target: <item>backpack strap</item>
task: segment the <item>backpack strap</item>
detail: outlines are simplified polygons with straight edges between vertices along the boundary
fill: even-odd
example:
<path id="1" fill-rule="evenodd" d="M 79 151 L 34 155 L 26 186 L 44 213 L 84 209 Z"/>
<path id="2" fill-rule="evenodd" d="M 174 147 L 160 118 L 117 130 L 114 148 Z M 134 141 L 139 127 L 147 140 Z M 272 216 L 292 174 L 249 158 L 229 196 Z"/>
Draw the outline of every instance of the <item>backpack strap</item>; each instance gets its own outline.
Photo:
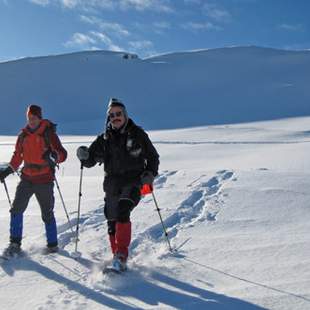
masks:
<path id="1" fill-rule="evenodd" d="M 22 146 L 25 139 L 27 135 L 24 131 L 21 131 L 19 135 L 18 136 L 18 142 L 20 145 L 21 146 Z"/>
<path id="2" fill-rule="evenodd" d="M 52 133 L 56 133 L 56 127 L 57 125 L 53 123 L 51 123 L 51 125 L 46 128 L 43 133 L 42 136 L 45 142 L 46 146 L 50 151 L 51 148 L 51 143 L 50 136 Z"/>
<path id="3" fill-rule="evenodd" d="M 51 141 L 50 137 L 52 133 L 56 133 L 56 127 L 57 125 L 53 123 L 52 122 L 50 127 L 49 125 L 44 131 L 42 135 L 43 138 L 46 146 L 49 152 L 50 150 L 51 152 Z M 56 166 L 59 170 L 59 166 L 57 163 L 53 164 L 52 163 L 48 161 L 48 164 L 52 170 L 55 175 L 55 170 Z"/>

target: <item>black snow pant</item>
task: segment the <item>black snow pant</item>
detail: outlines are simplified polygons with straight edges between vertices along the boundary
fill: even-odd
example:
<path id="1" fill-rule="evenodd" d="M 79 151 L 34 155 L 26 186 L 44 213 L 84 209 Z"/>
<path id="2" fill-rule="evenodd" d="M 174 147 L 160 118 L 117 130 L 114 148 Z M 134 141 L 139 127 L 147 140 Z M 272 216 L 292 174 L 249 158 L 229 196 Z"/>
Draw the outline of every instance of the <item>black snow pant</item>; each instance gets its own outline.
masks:
<path id="1" fill-rule="evenodd" d="M 54 217 L 54 212 L 53 212 L 55 200 L 54 197 L 54 182 L 52 182 L 41 184 L 35 184 L 29 181 L 25 180 L 21 180 L 17 187 L 16 192 L 15 198 L 13 202 L 13 208 L 9 211 L 13 214 L 17 214 L 24 213 L 28 205 L 30 199 L 34 194 L 40 206 L 42 219 L 44 223 L 49 223 Z"/>
<path id="2" fill-rule="evenodd" d="M 57 234 L 56 221 L 54 215 L 54 205 L 55 201 L 54 196 L 54 182 L 52 182 L 41 184 L 36 184 L 31 182 L 27 180 L 22 179 L 18 185 L 16 191 L 15 198 L 11 209 L 10 240 L 14 242 L 21 243 L 23 226 L 23 214 L 27 208 L 30 199 L 34 194 L 40 206 L 42 219 L 45 224 L 46 232 L 47 242 L 49 246 L 53 246 L 57 245 Z"/>
<path id="3" fill-rule="evenodd" d="M 108 221 L 108 235 L 115 235 L 116 223 L 118 222 L 122 223 L 126 223 L 130 221 L 130 216 L 131 212 L 138 204 L 141 198 L 140 189 L 139 185 L 135 184 L 130 185 L 126 185 L 115 189 L 113 186 L 112 191 L 108 185 L 105 194 L 105 200 L 104 213 Z"/>

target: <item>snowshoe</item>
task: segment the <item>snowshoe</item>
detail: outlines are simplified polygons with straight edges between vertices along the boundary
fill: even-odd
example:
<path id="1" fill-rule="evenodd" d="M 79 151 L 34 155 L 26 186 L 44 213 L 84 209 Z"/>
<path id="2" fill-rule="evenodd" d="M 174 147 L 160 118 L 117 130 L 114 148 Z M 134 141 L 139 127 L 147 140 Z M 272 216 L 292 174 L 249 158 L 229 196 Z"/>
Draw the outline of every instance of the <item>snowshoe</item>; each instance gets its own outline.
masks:
<path id="1" fill-rule="evenodd" d="M 47 246 L 47 247 L 43 249 L 42 253 L 43 255 L 47 255 L 55 253 L 58 253 L 59 252 L 59 248 L 56 244 L 56 246 Z"/>
<path id="2" fill-rule="evenodd" d="M 111 265 L 104 268 L 103 273 L 117 273 L 119 274 L 127 270 L 127 261 L 125 257 L 123 255 L 119 254 L 115 254 L 111 263 Z"/>
<path id="3" fill-rule="evenodd" d="M 8 247 L 4 250 L 1 256 L 2 259 L 9 260 L 11 258 L 17 257 L 21 256 L 22 252 L 20 244 L 13 242 L 11 242 Z"/>

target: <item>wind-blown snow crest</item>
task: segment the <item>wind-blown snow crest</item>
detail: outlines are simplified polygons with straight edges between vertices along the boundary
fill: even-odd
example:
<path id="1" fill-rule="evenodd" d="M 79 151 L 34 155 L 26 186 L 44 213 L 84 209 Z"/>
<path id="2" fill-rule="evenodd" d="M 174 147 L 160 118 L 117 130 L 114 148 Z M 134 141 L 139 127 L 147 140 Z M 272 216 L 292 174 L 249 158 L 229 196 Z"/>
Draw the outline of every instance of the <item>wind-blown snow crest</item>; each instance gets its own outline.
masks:
<path id="1" fill-rule="evenodd" d="M 101 51 L 85 52 L 54 56 L 30 58 L 0 64 L 0 92 L 1 112 L 5 115 L 14 115 L 14 119 L 3 117 L 0 128 L 0 134 L 17 134 L 24 121 L 26 106 L 33 103 L 41 105 L 45 116 L 57 122 L 59 131 L 64 134 L 98 134 L 104 128 L 106 109 L 109 97 L 121 98 L 127 106 L 129 113 L 146 129 L 177 128 L 267 120 L 310 115 L 310 91 L 308 85 L 310 77 L 310 51 L 289 51 L 247 46 L 168 54 L 142 60 L 135 57 L 123 57 L 128 54 Z"/>

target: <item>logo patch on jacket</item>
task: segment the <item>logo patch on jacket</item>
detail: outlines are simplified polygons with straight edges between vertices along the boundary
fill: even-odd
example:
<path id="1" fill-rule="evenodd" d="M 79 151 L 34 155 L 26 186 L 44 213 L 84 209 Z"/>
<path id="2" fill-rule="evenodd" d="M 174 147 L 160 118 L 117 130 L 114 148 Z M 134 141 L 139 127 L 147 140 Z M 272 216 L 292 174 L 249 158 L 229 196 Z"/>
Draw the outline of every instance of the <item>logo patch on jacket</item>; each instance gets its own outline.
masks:
<path id="1" fill-rule="evenodd" d="M 126 144 L 126 146 L 127 150 L 132 157 L 139 157 L 142 152 L 142 149 L 140 145 L 136 143 L 135 142 L 132 138 L 128 137 Z"/>

